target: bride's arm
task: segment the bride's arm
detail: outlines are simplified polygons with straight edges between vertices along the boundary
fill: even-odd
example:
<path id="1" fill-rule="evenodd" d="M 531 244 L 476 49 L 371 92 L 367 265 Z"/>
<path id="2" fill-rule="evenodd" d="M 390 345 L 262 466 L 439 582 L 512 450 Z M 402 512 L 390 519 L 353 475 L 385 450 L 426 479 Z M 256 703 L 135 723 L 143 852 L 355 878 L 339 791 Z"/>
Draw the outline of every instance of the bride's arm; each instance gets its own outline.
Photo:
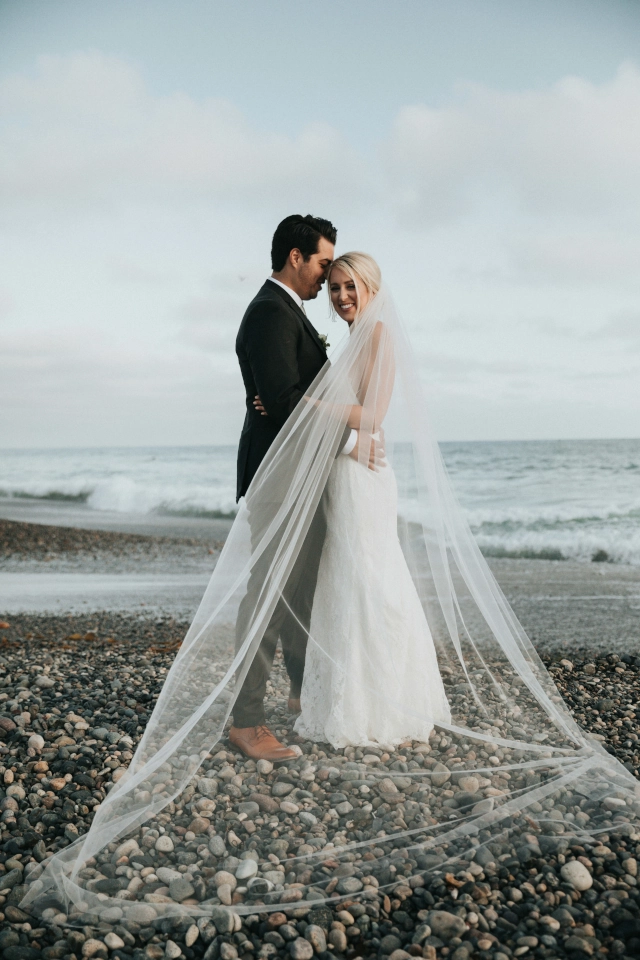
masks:
<path id="1" fill-rule="evenodd" d="M 319 407 L 339 409 L 342 418 L 346 414 L 346 427 L 358 430 L 363 428 L 373 433 L 378 430 L 386 414 L 392 394 L 395 374 L 395 364 L 391 342 L 382 323 L 377 321 L 371 339 L 371 345 L 369 354 L 357 393 L 360 403 L 345 407 L 338 407 L 334 404 L 304 396 L 305 400 Z"/>

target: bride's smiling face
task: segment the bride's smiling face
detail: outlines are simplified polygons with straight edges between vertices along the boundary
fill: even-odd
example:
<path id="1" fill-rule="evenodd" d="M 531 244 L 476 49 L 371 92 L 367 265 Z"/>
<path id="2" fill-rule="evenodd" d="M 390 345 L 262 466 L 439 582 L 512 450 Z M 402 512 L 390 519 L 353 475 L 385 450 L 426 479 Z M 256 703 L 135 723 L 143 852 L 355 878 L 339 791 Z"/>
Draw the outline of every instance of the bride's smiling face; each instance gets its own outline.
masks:
<path id="1" fill-rule="evenodd" d="M 351 326 L 358 313 L 363 310 L 369 299 L 369 292 L 362 282 L 354 279 L 338 266 L 331 269 L 329 284 L 330 297 L 336 313 Z"/>

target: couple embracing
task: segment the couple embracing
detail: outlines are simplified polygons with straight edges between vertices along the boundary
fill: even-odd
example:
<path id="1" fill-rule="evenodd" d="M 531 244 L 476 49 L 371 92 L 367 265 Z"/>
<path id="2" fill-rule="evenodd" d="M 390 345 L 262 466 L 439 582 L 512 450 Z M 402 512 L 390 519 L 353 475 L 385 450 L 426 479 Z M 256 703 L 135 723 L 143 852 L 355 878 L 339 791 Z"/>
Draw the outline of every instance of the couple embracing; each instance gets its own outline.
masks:
<path id="1" fill-rule="evenodd" d="M 335 422 L 337 446 L 318 503 L 309 511 L 308 525 L 287 578 L 281 580 L 278 599 L 237 685 L 229 740 L 249 757 L 274 761 L 294 758 L 296 751 L 279 742 L 265 723 L 264 698 L 279 639 L 290 683 L 289 710 L 299 714 L 295 728 L 302 736 L 339 747 L 350 745 L 395 745 L 408 739 L 427 740 L 434 721 L 450 722 L 450 713 L 428 624 L 397 535 L 397 479 L 385 456 L 383 423 L 393 397 L 395 377 L 394 329 L 386 322 L 380 270 L 373 258 L 359 251 L 333 257 L 337 231 L 328 220 L 295 214 L 280 222 L 272 239 L 272 273 L 246 310 L 235 344 L 246 391 L 246 415 L 238 452 L 238 498 L 246 496 L 254 550 L 264 532 L 260 520 L 252 520 L 251 492 L 254 475 L 260 478 L 260 499 L 282 499 L 282 492 L 270 492 L 268 470 L 260 469 L 271 445 L 301 403 L 311 417 L 316 413 L 320 430 Z M 358 335 L 351 357 L 336 378 L 343 381 L 331 399 L 308 395 L 328 371 L 326 344 L 306 315 L 304 303 L 317 297 L 326 281 L 332 313 L 347 323 L 350 336 Z M 236 646 L 240 648 L 265 587 L 264 565 L 257 564 L 251 572 L 236 624 Z M 279 458 L 287 458 L 286 444 L 278 452 Z"/>

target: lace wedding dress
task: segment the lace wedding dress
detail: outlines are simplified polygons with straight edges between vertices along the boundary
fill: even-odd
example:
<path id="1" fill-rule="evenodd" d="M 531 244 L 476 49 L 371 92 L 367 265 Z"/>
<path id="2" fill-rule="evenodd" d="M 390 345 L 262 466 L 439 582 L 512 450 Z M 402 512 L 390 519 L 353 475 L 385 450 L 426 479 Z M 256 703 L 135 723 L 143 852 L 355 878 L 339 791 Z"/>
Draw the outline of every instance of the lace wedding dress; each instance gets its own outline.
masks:
<path id="1" fill-rule="evenodd" d="M 394 746 L 406 740 L 426 741 L 436 721 L 450 722 L 451 716 L 439 669 L 432 637 L 397 536 L 397 485 L 390 464 L 375 473 L 348 456 L 339 456 L 332 468 L 323 496 L 327 527 L 313 607 L 301 697 L 302 712 L 295 725 L 296 732 L 311 740 L 331 743 L 334 747 L 375 745 Z"/>

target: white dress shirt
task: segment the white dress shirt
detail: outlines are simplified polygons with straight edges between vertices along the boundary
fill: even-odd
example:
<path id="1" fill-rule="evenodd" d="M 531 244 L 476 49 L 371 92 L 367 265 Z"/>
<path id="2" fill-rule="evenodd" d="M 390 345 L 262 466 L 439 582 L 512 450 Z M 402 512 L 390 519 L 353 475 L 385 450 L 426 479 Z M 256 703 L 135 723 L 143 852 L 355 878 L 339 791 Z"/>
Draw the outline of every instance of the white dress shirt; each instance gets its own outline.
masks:
<path id="1" fill-rule="evenodd" d="M 291 288 L 274 277 L 270 276 L 267 279 L 281 287 L 302 310 L 306 314 L 304 307 L 302 298 Z M 352 429 L 349 437 L 340 453 L 345 455 L 349 455 L 356 445 L 358 438 L 358 430 Z"/>

